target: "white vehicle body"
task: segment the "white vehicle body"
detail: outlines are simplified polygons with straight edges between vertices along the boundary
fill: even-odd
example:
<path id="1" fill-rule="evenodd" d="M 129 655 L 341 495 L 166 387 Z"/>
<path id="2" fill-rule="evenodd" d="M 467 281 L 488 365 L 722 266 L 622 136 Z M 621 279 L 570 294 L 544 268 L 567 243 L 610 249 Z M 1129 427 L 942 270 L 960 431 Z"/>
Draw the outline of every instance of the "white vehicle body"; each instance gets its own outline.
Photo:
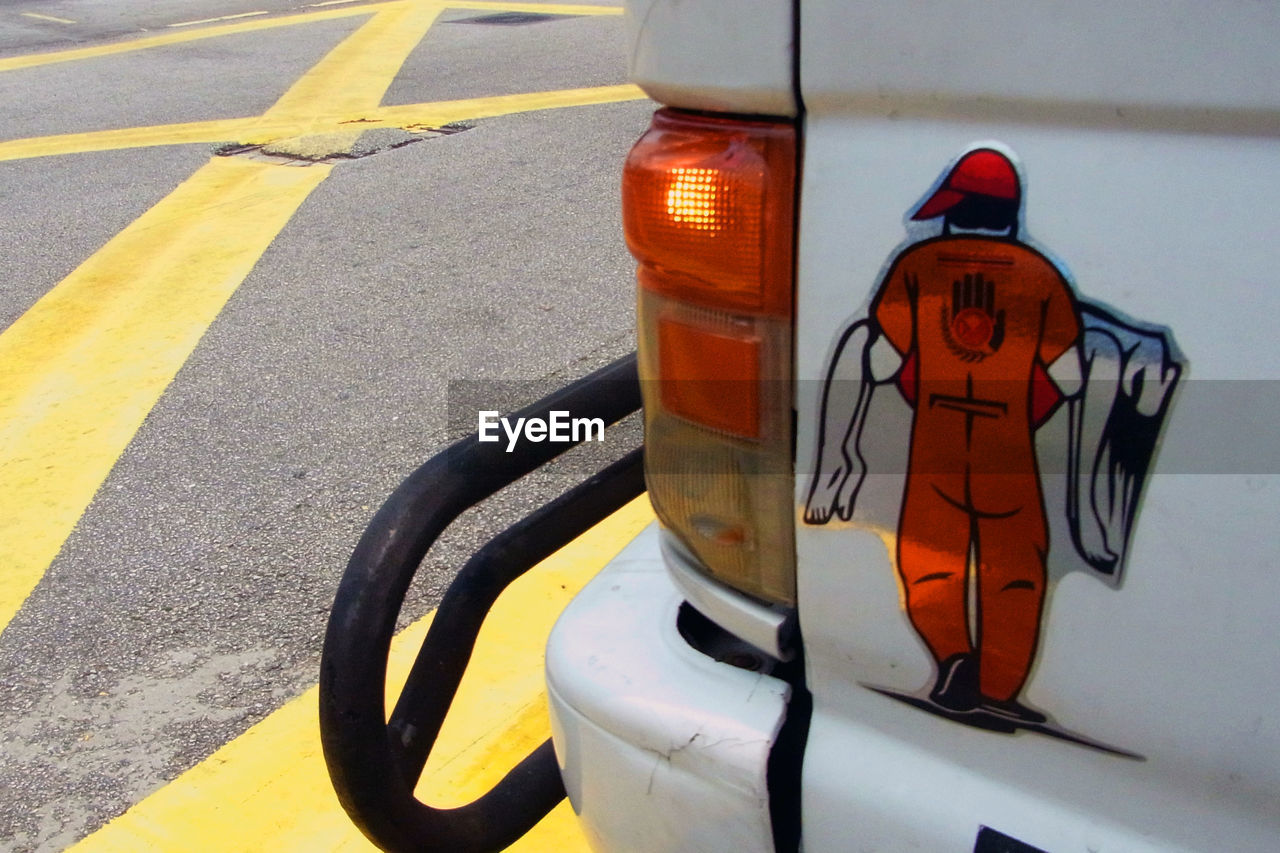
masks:
<path id="1" fill-rule="evenodd" d="M 1280 513 L 1277 455 L 1280 289 L 1270 281 L 1280 268 L 1280 7 L 1238 0 L 1213 4 L 797 1 L 638 0 L 629 7 L 632 79 L 666 106 L 702 112 L 795 119 L 801 144 L 794 268 L 795 607 L 767 607 L 708 576 L 675 536 L 651 527 L 568 607 L 548 644 L 547 673 L 556 747 L 569 795 L 595 848 L 602 850 L 771 850 L 796 845 L 796 831 L 776 826 L 798 794 L 799 844 L 807 851 L 880 850 L 1275 850 L 1280 838 L 1280 718 L 1274 699 L 1280 674 L 1280 540 L 1272 527 Z M 864 447 L 890 475 L 877 526 L 874 505 L 821 525 L 804 520 L 821 439 L 824 390 L 842 330 L 869 314 L 887 266 L 909 237 L 903 221 L 966 151 L 985 143 L 1015 153 L 1022 179 L 1024 237 L 1066 269 L 1079 297 L 1172 332 L 1184 367 L 1127 550 L 1123 579 L 1111 584 L 1072 569 L 1062 482 L 1043 476 L 1051 557 L 1035 655 L 1020 701 L 1049 713 L 1056 737 L 1037 730 L 989 731 L 895 700 L 893 693 L 926 697 L 938 669 L 908 614 L 894 549 L 911 414 L 905 407 Z M 675 622 L 681 601 L 763 654 L 766 664 L 718 661 L 693 647 Z M 1070 442 L 1065 405 L 1041 426 L 1035 440 L 1041 470 L 1050 473 Z M 773 660 L 802 659 L 803 679 L 770 674 Z"/>

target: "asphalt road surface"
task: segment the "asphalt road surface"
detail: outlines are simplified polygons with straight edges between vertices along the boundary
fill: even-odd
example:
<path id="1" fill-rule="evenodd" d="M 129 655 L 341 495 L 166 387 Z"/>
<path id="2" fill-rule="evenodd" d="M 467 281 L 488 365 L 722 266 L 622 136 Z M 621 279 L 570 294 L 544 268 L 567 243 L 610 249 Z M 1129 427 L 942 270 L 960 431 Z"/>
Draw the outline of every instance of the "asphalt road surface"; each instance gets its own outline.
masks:
<path id="1" fill-rule="evenodd" d="M 634 349 L 632 266 L 620 239 L 617 184 L 621 161 L 654 107 L 625 83 L 625 48 L 617 9 L 478 2 L 469 7 L 419 2 L 298 4 L 249 0 L 97 3 L 56 0 L 0 4 L 0 254 L 6 274 L 0 306 L 0 849 L 65 850 L 315 683 L 327 609 L 356 538 L 387 493 L 435 450 L 474 428 L 476 409 L 518 406 Z M 488 536 L 639 440 L 634 422 L 610 433 L 608 440 L 469 513 L 422 567 L 403 621 L 429 610 L 463 558 Z M 214 838 L 191 849 L 219 849 Z"/>

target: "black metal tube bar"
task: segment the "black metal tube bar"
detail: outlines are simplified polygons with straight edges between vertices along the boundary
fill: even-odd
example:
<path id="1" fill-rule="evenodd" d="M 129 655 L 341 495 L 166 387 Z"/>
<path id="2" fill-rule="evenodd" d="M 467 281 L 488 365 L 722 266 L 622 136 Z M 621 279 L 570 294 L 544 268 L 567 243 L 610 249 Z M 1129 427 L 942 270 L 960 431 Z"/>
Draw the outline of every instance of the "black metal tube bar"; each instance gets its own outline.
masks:
<path id="1" fill-rule="evenodd" d="M 446 592 L 388 724 L 403 749 L 406 777 L 415 784 L 467 665 L 484 618 L 501 592 L 526 570 L 590 528 L 644 490 L 642 455 L 637 450 L 538 510 L 488 543 L 468 561 Z"/>
<path id="2" fill-rule="evenodd" d="M 430 545 L 459 513 L 573 446 L 568 444 L 521 442 L 509 454 L 501 443 L 481 443 L 475 434 L 444 450 L 410 475 L 378 511 L 354 552 L 338 590 L 325 639 L 320 678 L 321 740 L 336 792 L 352 819 L 370 839 L 386 850 L 495 850 L 512 842 L 564 796 L 549 741 L 517 767 L 490 793 L 462 809 L 435 810 L 417 801 L 411 792 L 461 677 L 483 616 L 500 590 L 535 563 L 644 490 L 639 451 L 619 461 L 502 534 L 469 562 L 441 604 L 389 728 L 384 703 L 386 660 L 397 616 L 410 581 Z M 634 353 L 512 415 L 545 418 L 556 409 L 613 423 L 640 407 Z"/>

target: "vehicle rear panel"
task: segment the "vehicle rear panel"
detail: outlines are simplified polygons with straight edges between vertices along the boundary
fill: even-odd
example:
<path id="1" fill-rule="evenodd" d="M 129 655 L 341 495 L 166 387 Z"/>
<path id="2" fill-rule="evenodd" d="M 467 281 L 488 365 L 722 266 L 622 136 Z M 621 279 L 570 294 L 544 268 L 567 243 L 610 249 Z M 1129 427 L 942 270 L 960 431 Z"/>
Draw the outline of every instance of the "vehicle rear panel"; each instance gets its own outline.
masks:
<path id="1" fill-rule="evenodd" d="M 804 835 L 806 849 L 971 849 L 985 826 L 1043 849 L 1273 849 L 1280 828 L 1280 721 L 1272 702 L 1280 655 L 1275 633 L 1280 589 L 1273 524 L 1280 501 L 1274 443 L 1280 349 L 1275 332 L 1280 293 L 1271 280 L 1280 264 L 1280 217 L 1273 199 L 1280 180 L 1279 14 L 1274 7 L 1246 4 L 833 3 L 800 3 L 800 88 L 804 111 L 796 323 L 798 607 L 815 707 L 804 770 Z M 1071 439 L 1065 405 L 1034 436 L 1049 528 L 1048 584 L 1035 660 L 1021 700 L 1049 714 L 1052 732 L 989 732 L 903 701 L 901 695 L 927 699 L 937 667 L 907 616 L 896 554 L 911 412 L 887 402 L 863 448 L 873 470 L 851 520 L 806 525 L 801 517 L 817 455 L 824 384 L 841 332 L 867 312 L 886 265 L 909 237 L 904 221 L 962 152 L 989 140 L 1016 154 L 1024 181 L 1023 238 L 1068 271 L 1078 296 L 1147 326 L 1168 329 L 1185 364 L 1141 498 L 1123 577 L 1108 583 L 1073 564 L 1064 467 Z"/>

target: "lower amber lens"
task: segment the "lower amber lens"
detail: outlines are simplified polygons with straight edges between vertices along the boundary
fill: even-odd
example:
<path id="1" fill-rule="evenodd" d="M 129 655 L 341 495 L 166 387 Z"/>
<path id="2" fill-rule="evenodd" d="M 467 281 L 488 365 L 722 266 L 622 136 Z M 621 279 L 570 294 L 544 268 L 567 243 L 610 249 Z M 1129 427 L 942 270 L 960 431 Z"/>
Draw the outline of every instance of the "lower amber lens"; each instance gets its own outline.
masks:
<path id="1" fill-rule="evenodd" d="M 730 335 L 671 320 L 659 321 L 658 332 L 659 369 L 662 405 L 668 410 L 689 420 L 746 438 L 758 439 L 760 435 L 759 396 L 761 341 L 754 334 Z"/>
<path id="2" fill-rule="evenodd" d="M 794 518 L 790 360 L 790 323 L 784 320 L 700 309 L 649 291 L 641 291 L 639 312 L 640 366 L 645 414 L 646 479 L 651 500 L 661 522 L 712 577 L 758 600 L 791 606 L 795 595 Z"/>

